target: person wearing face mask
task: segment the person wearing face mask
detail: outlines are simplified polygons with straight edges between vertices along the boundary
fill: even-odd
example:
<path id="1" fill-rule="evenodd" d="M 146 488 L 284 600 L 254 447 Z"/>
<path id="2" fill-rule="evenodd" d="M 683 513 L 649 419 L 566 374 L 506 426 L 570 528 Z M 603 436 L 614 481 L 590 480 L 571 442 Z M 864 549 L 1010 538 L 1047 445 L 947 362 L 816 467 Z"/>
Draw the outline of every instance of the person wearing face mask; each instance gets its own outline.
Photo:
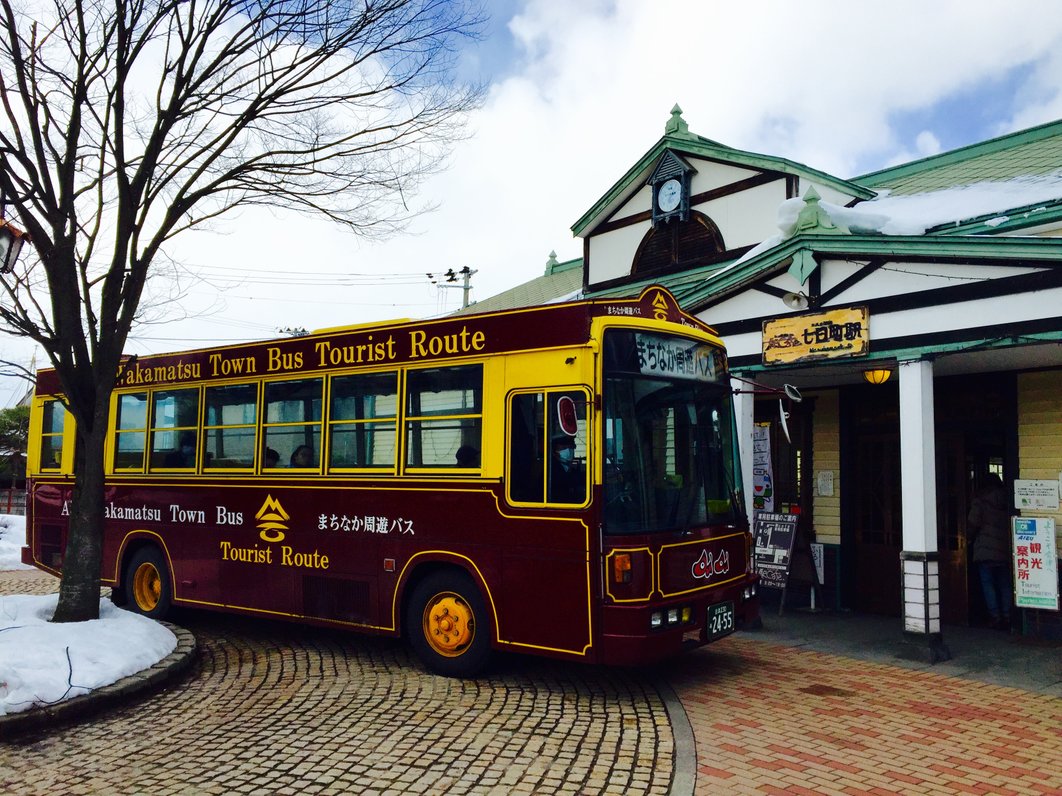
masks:
<path id="1" fill-rule="evenodd" d="M 582 504 L 585 499 L 585 476 L 582 466 L 575 460 L 575 439 L 561 432 L 553 437 L 551 446 L 549 502 Z"/>

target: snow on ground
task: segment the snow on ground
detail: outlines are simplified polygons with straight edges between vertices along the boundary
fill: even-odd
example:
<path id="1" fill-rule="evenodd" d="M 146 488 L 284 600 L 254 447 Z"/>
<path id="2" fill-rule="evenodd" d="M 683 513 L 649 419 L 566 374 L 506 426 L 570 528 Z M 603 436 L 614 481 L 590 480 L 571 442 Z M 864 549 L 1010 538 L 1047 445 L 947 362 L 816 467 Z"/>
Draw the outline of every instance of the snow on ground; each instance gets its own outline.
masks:
<path id="1" fill-rule="evenodd" d="M 79 696 L 152 666 L 175 649 L 177 641 L 173 633 L 157 622 L 118 608 L 106 599 L 101 599 L 99 620 L 77 623 L 52 624 L 49 620 L 56 607 L 58 595 L 0 595 L 0 715 L 13 713 Z M 0 515 L 0 571 L 21 568 L 18 551 L 25 542 L 25 518 Z"/>
<path id="2" fill-rule="evenodd" d="M 34 568 L 21 563 L 21 549 L 25 543 L 25 517 L 13 515 L 0 515 L 0 571 Z"/>

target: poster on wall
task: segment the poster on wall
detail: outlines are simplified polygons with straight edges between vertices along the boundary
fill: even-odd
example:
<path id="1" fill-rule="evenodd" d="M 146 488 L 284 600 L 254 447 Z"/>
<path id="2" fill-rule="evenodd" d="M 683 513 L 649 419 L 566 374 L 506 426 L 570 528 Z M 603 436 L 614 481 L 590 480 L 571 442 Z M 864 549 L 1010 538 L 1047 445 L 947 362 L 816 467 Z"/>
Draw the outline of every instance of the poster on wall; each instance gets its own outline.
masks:
<path id="1" fill-rule="evenodd" d="M 1059 611 L 1058 568 L 1054 519 L 1049 518 L 1016 517 L 1012 519 L 1013 557 L 1013 569 L 1015 589 L 1015 606 L 1023 608 Z"/>
<path id="2" fill-rule="evenodd" d="M 774 508 L 774 497 L 770 439 L 770 422 L 755 423 L 753 435 L 753 507 L 754 511 L 772 512 Z"/>
<path id="3" fill-rule="evenodd" d="M 755 557 L 756 569 L 760 577 L 760 585 L 776 588 L 785 588 L 788 580 L 794 540 L 799 519 L 798 515 L 758 512 L 754 515 Z"/>

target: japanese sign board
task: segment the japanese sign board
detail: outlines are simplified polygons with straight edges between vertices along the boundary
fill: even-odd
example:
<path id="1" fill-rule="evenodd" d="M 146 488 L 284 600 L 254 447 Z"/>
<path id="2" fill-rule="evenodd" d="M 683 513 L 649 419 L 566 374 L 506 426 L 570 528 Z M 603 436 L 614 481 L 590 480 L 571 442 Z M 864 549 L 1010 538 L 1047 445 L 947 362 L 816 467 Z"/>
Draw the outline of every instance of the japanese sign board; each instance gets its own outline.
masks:
<path id="1" fill-rule="evenodd" d="M 775 364 L 866 355 L 869 349 L 869 334 L 868 311 L 866 307 L 854 307 L 815 314 L 781 318 L 764 321 L 762 327 L 762 354 L 764 364 Z"/>
<path id="2" fill-rule="evenodd" d="M 1014 508 L 1019 509 L 1042 509 L 1059 510 L 1059 482 L 1054 480 L 1014 480 Z"/>
<path id="3" fill-rule="evenodd" d="M 796 535 L 798 515 L 757 512 L 754 516 L 755 554 L 756 569 L 760 576 L 761 585 L 776 588 L 784 588 L 787 584 L 794 540 Z"/>
<path id="4" fill-rule="evenodd" d="M 1049 518 L 1015 517 L 1012 521 L 1014 579 L 1015 587 L 1015 603 L 1017 607 L 1059 611 L 1058 567 L 1054 519 Z"/>

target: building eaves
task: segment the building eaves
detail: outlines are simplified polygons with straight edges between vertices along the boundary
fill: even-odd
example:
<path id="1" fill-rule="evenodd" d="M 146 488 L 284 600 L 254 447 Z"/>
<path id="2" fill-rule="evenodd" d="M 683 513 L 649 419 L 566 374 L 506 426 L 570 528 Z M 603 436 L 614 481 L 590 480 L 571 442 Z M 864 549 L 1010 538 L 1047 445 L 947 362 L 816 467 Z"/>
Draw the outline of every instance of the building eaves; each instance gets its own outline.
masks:
<path id="1" fill-rule="evenodd" d="M 973 218 L 937 225 L 926 229 L 927 234 L 956 235 L 1002 235 L 1030 228 L 1062 223 L 1062 198 L 1048 202 L 1040 202 L 1000 212 L 986 214 Z"/>
<path id="2" fill-rule="evenodd" d="M 814 256 L 830 258 L 844 257 L 855 260 L 888 259 L 910 259 L 943 262 L 968 262 L 1005 260 L 1024 264 L 1035 263 L 1049 265 L 1062 264 L 1062 248 L 1057 239 L 1026 237 L 841 235 L 797 235 L 745 261 L 739 261 L 708 277 L 695 288 L 676 296 L 685 311 L 695 313 L 763 279 L 788 269 L 795 255 L 802 250 L 810 251 Z"/>
<path id="3" fill-rule="evenodd" d="M 863 186 L 783 158 L 739 150 L 693 134 L 666 134 L 631 167 L 572 227 L 573 234 L 577 237 L 590 230 L 612 209 L 639 189 L 648 178 L 656 162 L 668 148 L 681 155 L 688 155 L 751 168 L 801 177 L 822 185 L 830 186 L 859 199 L 872 199 L 877 193 Z"/>

